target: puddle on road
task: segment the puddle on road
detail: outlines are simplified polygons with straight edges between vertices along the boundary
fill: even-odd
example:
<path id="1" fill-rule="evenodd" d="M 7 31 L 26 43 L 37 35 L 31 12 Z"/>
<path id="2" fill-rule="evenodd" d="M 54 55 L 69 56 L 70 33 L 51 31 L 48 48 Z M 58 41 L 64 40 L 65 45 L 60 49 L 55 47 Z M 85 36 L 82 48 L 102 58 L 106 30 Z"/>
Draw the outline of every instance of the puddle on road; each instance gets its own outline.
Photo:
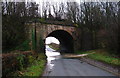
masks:
<path id="1" fill-rule="evenodd" d="M 53 61 L 57 59 L 60 59 L 61 57 L 61 56 L 60 52 L 55 52 L 55 50 L 51 48 L 47 45 L 46 46 L 46 51 L 45 49 L 46 53 L 45 53 L 47 57 L 47 71 L 51 71 L 53 69 L 54 65 Z"/>

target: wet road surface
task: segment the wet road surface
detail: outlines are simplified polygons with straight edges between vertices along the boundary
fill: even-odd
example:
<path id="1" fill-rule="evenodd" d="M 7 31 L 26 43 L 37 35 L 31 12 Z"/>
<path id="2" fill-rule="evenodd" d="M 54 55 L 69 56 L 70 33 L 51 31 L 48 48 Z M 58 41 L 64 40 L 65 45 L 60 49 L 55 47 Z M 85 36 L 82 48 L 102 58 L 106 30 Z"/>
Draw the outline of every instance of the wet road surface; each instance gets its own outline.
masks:
<path id="1" fill-rule="evenodd" d="M 96 67 L 91 65 L 87 63 L 77 59 L 63 58 L 62 57 L 59 52 L 52 52 L 55 51 L 48 46 L 46 46 L 46 54 L 48 58 L 47 59 L 48 61 L 45 72 L 44 72 L 43 76 L 114 76 L 114 75 L 108 72 Z"/>

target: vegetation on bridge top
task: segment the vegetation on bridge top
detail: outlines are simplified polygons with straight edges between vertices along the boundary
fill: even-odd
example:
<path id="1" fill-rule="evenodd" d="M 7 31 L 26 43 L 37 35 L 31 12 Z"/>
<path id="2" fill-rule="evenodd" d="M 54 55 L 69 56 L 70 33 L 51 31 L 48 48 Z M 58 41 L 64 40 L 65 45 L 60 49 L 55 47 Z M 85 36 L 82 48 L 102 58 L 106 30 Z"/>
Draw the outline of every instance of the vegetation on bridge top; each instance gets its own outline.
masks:
<path id="1" fill-rule="evenodd" d="M 69 26 L 78 27 L 78 25 L 69 20 L 65 19 L 54 19 L 56 18 L 52 19 L 48 18 L 49 19 L 41 18 L 36 18 L 34 19 L 33 19 L 27 22 L 28 23 L 36 23 L 47 24 L 58 25 L 65 26 Z"/>

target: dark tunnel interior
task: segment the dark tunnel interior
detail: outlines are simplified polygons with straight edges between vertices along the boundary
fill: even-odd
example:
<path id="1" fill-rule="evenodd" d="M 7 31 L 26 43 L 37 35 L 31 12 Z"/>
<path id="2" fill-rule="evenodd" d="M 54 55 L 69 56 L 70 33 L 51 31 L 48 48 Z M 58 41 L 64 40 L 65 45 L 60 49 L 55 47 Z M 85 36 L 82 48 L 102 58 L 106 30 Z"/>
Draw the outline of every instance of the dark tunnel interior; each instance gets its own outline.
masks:
<path id="1" fill-rule="evenodd" d="M 73 42 L 73 38 L 67 31 L 61 30 L 56 30 L 54 31 L 47 36 L 48 37 L 54 37 L 58 39 L 60 43 L 60 52 L 65 53 L 73 53 L 74 52 L 74 48 L 72 47 L 74 47 Z"/>

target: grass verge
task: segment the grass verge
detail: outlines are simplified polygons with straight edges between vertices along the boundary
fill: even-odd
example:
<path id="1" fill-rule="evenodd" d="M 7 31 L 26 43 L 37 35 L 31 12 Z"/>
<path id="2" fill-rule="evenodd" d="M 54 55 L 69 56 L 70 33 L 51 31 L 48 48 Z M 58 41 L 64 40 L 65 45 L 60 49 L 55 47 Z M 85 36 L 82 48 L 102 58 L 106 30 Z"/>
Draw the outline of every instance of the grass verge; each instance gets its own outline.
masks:
<path id="1" fill-rule="evenodd" d="M 60 49 L 56 47 L 51 45 L 52 44 L 48 44 L 49 47 L 57 51 L 58 50 Z"/>
<path id="2" fill-rule="evenodd" d="M 76 53 L 78 54 L 89 54 L 87 57 L 91 58 L 92 59 L 107 63 L 107 64 L 113 65 L 113 66 L 120 66 L 120 58 L 117 57 L 114 55 L 109 53 L 108 51 L 104 50 L 77 51 Z M 89 54 L 89 53 L 93 53 L 93 54 Z M 94 52 L 94 53 L 93 53 Z"/>
<path id="3" fill-rule="evenodd" d="M 31 77 L 37 78 L 41 76 L 44 70 L 46 62 L 46 56 L 43 54 L 38 54 L 37 59 L 34 60 L 28 67 L 23 69 L 24 70 L 18 71 L 17 70 L 14 74 L 14 77 L 18 77 L 22 78 Z"/>

